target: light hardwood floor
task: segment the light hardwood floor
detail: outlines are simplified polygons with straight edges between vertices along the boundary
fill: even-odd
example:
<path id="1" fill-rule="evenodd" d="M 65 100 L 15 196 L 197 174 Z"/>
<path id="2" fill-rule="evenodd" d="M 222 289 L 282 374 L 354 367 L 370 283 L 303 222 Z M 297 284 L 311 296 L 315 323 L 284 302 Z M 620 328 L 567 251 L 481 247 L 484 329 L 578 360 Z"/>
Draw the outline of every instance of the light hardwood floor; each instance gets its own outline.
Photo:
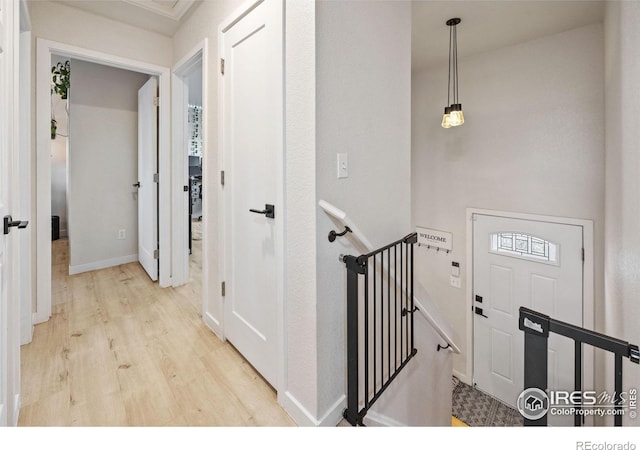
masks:
<path id="1" fill-rule="evenodd" d="M 201 248 L 197 243 L 194 247 L 192 269 L 193 282 L 179 288 L 160 288 L 150 280 L 139 264 L 133 263 L 68 277 L 68 240 L 53 241 L 53 314 L 48 322 L 36 326 L 33 342 L 22 347 L 22 405 L 19 422 L 21 426 L 289 426 L 295 424 L 277 403 L 275 392 L 230 344 L 221 342 L 204 324 L 200 316 Z"/>

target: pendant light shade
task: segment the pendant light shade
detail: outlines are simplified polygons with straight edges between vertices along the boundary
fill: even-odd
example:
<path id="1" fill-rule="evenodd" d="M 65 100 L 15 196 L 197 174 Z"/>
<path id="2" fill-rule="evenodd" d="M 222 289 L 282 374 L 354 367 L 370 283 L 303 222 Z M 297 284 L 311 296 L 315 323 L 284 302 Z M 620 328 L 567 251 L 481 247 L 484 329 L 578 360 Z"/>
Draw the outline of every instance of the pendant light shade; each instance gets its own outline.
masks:
<path id="1" fill-rule="evenodd" d="M 450 27 L 449 56 L 447 104 L 450 106 L 445 107 L 442 123 L 442 128 L 449 128 L 458 126 L 464 124 L 464 117 L 462 109 L 462 105 L 459 101 L 458 94 L 458 73 L 457 50 L 457 25 L 462 22 L 460 18 L 451 18 L 445 24 Z M 453 99 L 453 103 L 449 102 Z"/>
<path id="2" fill-rule="evenodd" d="M 443 128 L 449 128 L 452 126 L 450 122 L 451 116 L 450 118 L 451 108 L 447 106 L 447 107 L 444 108 L 444 113 L 443 117 L 442 124 L 441 124 Z"/>

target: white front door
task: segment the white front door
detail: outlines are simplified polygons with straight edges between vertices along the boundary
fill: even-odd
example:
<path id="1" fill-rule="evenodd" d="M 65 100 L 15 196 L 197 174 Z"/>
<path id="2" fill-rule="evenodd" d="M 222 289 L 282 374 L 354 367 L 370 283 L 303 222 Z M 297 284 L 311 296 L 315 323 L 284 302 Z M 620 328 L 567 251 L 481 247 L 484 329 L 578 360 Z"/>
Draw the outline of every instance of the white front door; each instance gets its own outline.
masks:
<path id="1" fill-rule="evenodd" d="M 151 77 L 140 89 L 138 93 L 138 225 L 138 260 L 153 281 L 158 280 L 158 260 L 154 252 L 158 249 L 158 182 L 154 177 L 157 172 L 158 146 L 158 108 L 157 103 L 158 89 L 157 78 Z"/>
<path id="2" fill-rule="evenodd" d="M 579 226 L 475 214 L 473 228 L 474 382 L 477 388 L 515 408 L 518 395 L 523 391 L 524 373 L 524 335 L 518 328 L 519 307 L 524 306 L 543 313 L 553 318 L 580 326 L 583 326 L 583 228 Z M 549 389 L 573 389 L 574 377 L 573 341 L 559 336 L 551 335 L 549 341 Z M 568 417 L 569 425 L 574 418 Z"/>
<path id="3" fill-rule="evenodd" d="M 282 295 L 283 240 L 282 231 L 285 214 L 282 199 L 283 171 L 283 61 L 282 1 L 278 0 L 266 0 L 242 18 L 223 34 L 224 70 L 224 160 L 225 180 L 224 189 L 225 209 L 224 240 L 226 293 L 224 307 L 224 335 L 272 385 L 276 386 L 277 358 L 278 303 Z"/>

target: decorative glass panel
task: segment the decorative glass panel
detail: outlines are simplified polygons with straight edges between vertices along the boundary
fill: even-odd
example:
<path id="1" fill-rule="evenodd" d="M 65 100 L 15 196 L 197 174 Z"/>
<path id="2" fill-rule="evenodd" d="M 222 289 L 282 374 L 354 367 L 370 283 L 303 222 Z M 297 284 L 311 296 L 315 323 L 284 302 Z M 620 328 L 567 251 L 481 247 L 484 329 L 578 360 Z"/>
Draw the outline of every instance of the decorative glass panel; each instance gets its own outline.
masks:
<path id="1" fill-rule="evenodd" d="M 537 237 L 525 234 L 513 232 L 503 232 L 490 234 L 491 240 L 490 252 L 529 259 L 539 262 L 544 262 L 552 264 L 558 264 L 558 245 Z"/>

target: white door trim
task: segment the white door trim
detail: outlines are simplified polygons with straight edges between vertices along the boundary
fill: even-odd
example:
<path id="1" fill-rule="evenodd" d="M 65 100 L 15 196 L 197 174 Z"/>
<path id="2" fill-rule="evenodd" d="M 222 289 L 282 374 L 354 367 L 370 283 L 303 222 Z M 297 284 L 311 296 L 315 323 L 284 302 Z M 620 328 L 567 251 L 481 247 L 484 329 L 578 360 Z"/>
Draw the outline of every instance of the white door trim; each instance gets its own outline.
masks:
<path id="1" fill-rule="evenodd" d="M 28 28 L 20 33 L 20 80 L 29 80 L 29 82 L 19 82 L 20 95 L 20 115 L 19 124 L 20 132 L 19 177 L 22 187 L 20 191 L 19 212 L 13 213 L 19 217 L 32 223 L 31 212 L 32 203 L 31 196 L 32 188 L 31 165 L 31 157 L 32 153 L 31 142 L 32 127 L 31 120 L 31 110 L 32 90 L 30 81 L 32 72 L 32 34 L 30 30 L 30 22 L 25 1 L 21 1 L 20 15 L 23 26 Z M 32 250 L 34 232 L 32 226 L 26 230 L 21 249 L 20 260 L 21 288 L 20 311 L 20 343 L 23 345 L 31 342 L 33 333 L 33 319 L 32 262 Z"/>
<path id="2" fill-rule="evenodd" d="M 172 73 L 172 136 L 174 152 L 172 157 L 173 171 L 173 185 L 177 187 L 173 192 L 173 216 L 172 245 L 173 265 L 172 280 L 173 286 L 179 286 L 189 281 L 188 231 L 184 219 L 188 213 L 189 203 L 188 193 L 179 188 L 189 183 L 185 153 L 180 151 L 187 139 L 187 132 L 185 128 L 187 112 L 181 107 L 185 102 L 186 89 L 185 76 L 190 73 L 192 67 L 200 61 L 202 62 L 202 99 L 203 103 L 202 122 L 203 158 L 214 157 L 208 154 L 208 137 L 209 133 L 207 108 L 203 107 L 207 104 L 209 85 L 208 62 L 208 38 L 205 38 L 184 55 L 174 66 Z M 202 268 L 202 287 L 203 299 L 207 298 L 210 291 L 207 259 L 203 255 Z M 203 226 L 202 241 L 203 249 L 207 248 L 208 224 L 209 209 L 205 200 L 202 206 L 202 216 Z M 203 187 L 208 180 L 214 181 L 216 177 L 210 178 L 205 158 L 202 170 L 203 170 Z"/>
<path id="3" fill-rule="evenodd" d="M 160 287 L 171 287 L 171 201 L 171 183 L 170 102 L 170 71 L 168 67 L 159 66 L 67 44 L 38 38 L 37 43 L 36 81 L 36 155 L 37 175 L 36 210 L 37 226 L 36 253 L 37 267 L 36 323 L 46 322 L 51 314 L 51 180 L 50 153 L 50 70 L 52 53 L 80 60 L 143 73 L 158 77 L 160 94 L 159 133 L 159 151 L 158 168 L 160 176 L 159 189 L 159 243 L 162 254 L 160 259 L 159 282 Z"/>
<path id="4" fill-rule="evenodd" d="M 287 241 L 285 230 L 285 220 L 281 220 L 277 232 L 282 239 L 282 245 L 276 252 L 278 285 L 277 290 L 277 353 L 278 357 L 276 382 L 274 387 L 278 395 L 278 401 L 282 404 L 284 397 L 286 385 L 286 375 L 285 316 L 286 307 L 285 290 L 285 263 L 284 258 Z M 286 217 L 285 188 L 285 146 L 284 107 L 285 103 L 284 92 L 284 33 L 285 23 L 284 18 L 285 4 L 284 0 L 270 0 L 282 2 L 283 19 L 282 42 L 283 48 L 282 57 L 282 105 L 283 109 L 280 154 L 279 172 L 277 176 L 277 194 L 276 204 L 283 205 L 279 210 L 283 217 Z M 227 199 L 219 182 L 218 189 L 219 212 L 218 216 L 219 262 L 219 280 L 224 282 L 226 270 L 226 241 L 224 231 L 224 226 L 228 209 Z M 265 0 L 249 0 L 236 10 L 221 23 L 218 29 L 218 58 L 225 58 L 224 45 L 225 32 Z M 225 154 L 225 110 L 224 106 L 225 92 L 225 78 L 218 69 L 218 148 L 222 150 L 218 154 L 219 170 L 224 170 Z M 224 322 L 223 297 L 218 289 L 219 313 L 214 331 L 224 340 Z"/>
<path id="5" fill-rule="evenodd" d="M 461 376 L 461 380 L 471 385 L 473 381 L 473 315 L 472 311 L 473 303 L 473 276 L 474 272 L 473 263 L 473 230 L 474 226 L 473 215 L 478 214 L 506 218 L 528 220 L 580 226 L 583 228 L 583 246 L 585 250 L 585 258 L 583 268 L 583 321 L 584 327 L 593 330 L 595 325 L 595 288 L 594 265 L 594 238 L 593 221 L 589 220 L 530 214 L 500 211 L 475 208 L 466 208 L 467 237 L 467 263 L 469 267 L 467 276 L 466 291 L 467 298 L 466 311 L 467 336 L 466 369 L 467 378 Z M 583 366 L 584 386 L 594 386 L 594 348 L 585 345 L 584 350 Z"/>

